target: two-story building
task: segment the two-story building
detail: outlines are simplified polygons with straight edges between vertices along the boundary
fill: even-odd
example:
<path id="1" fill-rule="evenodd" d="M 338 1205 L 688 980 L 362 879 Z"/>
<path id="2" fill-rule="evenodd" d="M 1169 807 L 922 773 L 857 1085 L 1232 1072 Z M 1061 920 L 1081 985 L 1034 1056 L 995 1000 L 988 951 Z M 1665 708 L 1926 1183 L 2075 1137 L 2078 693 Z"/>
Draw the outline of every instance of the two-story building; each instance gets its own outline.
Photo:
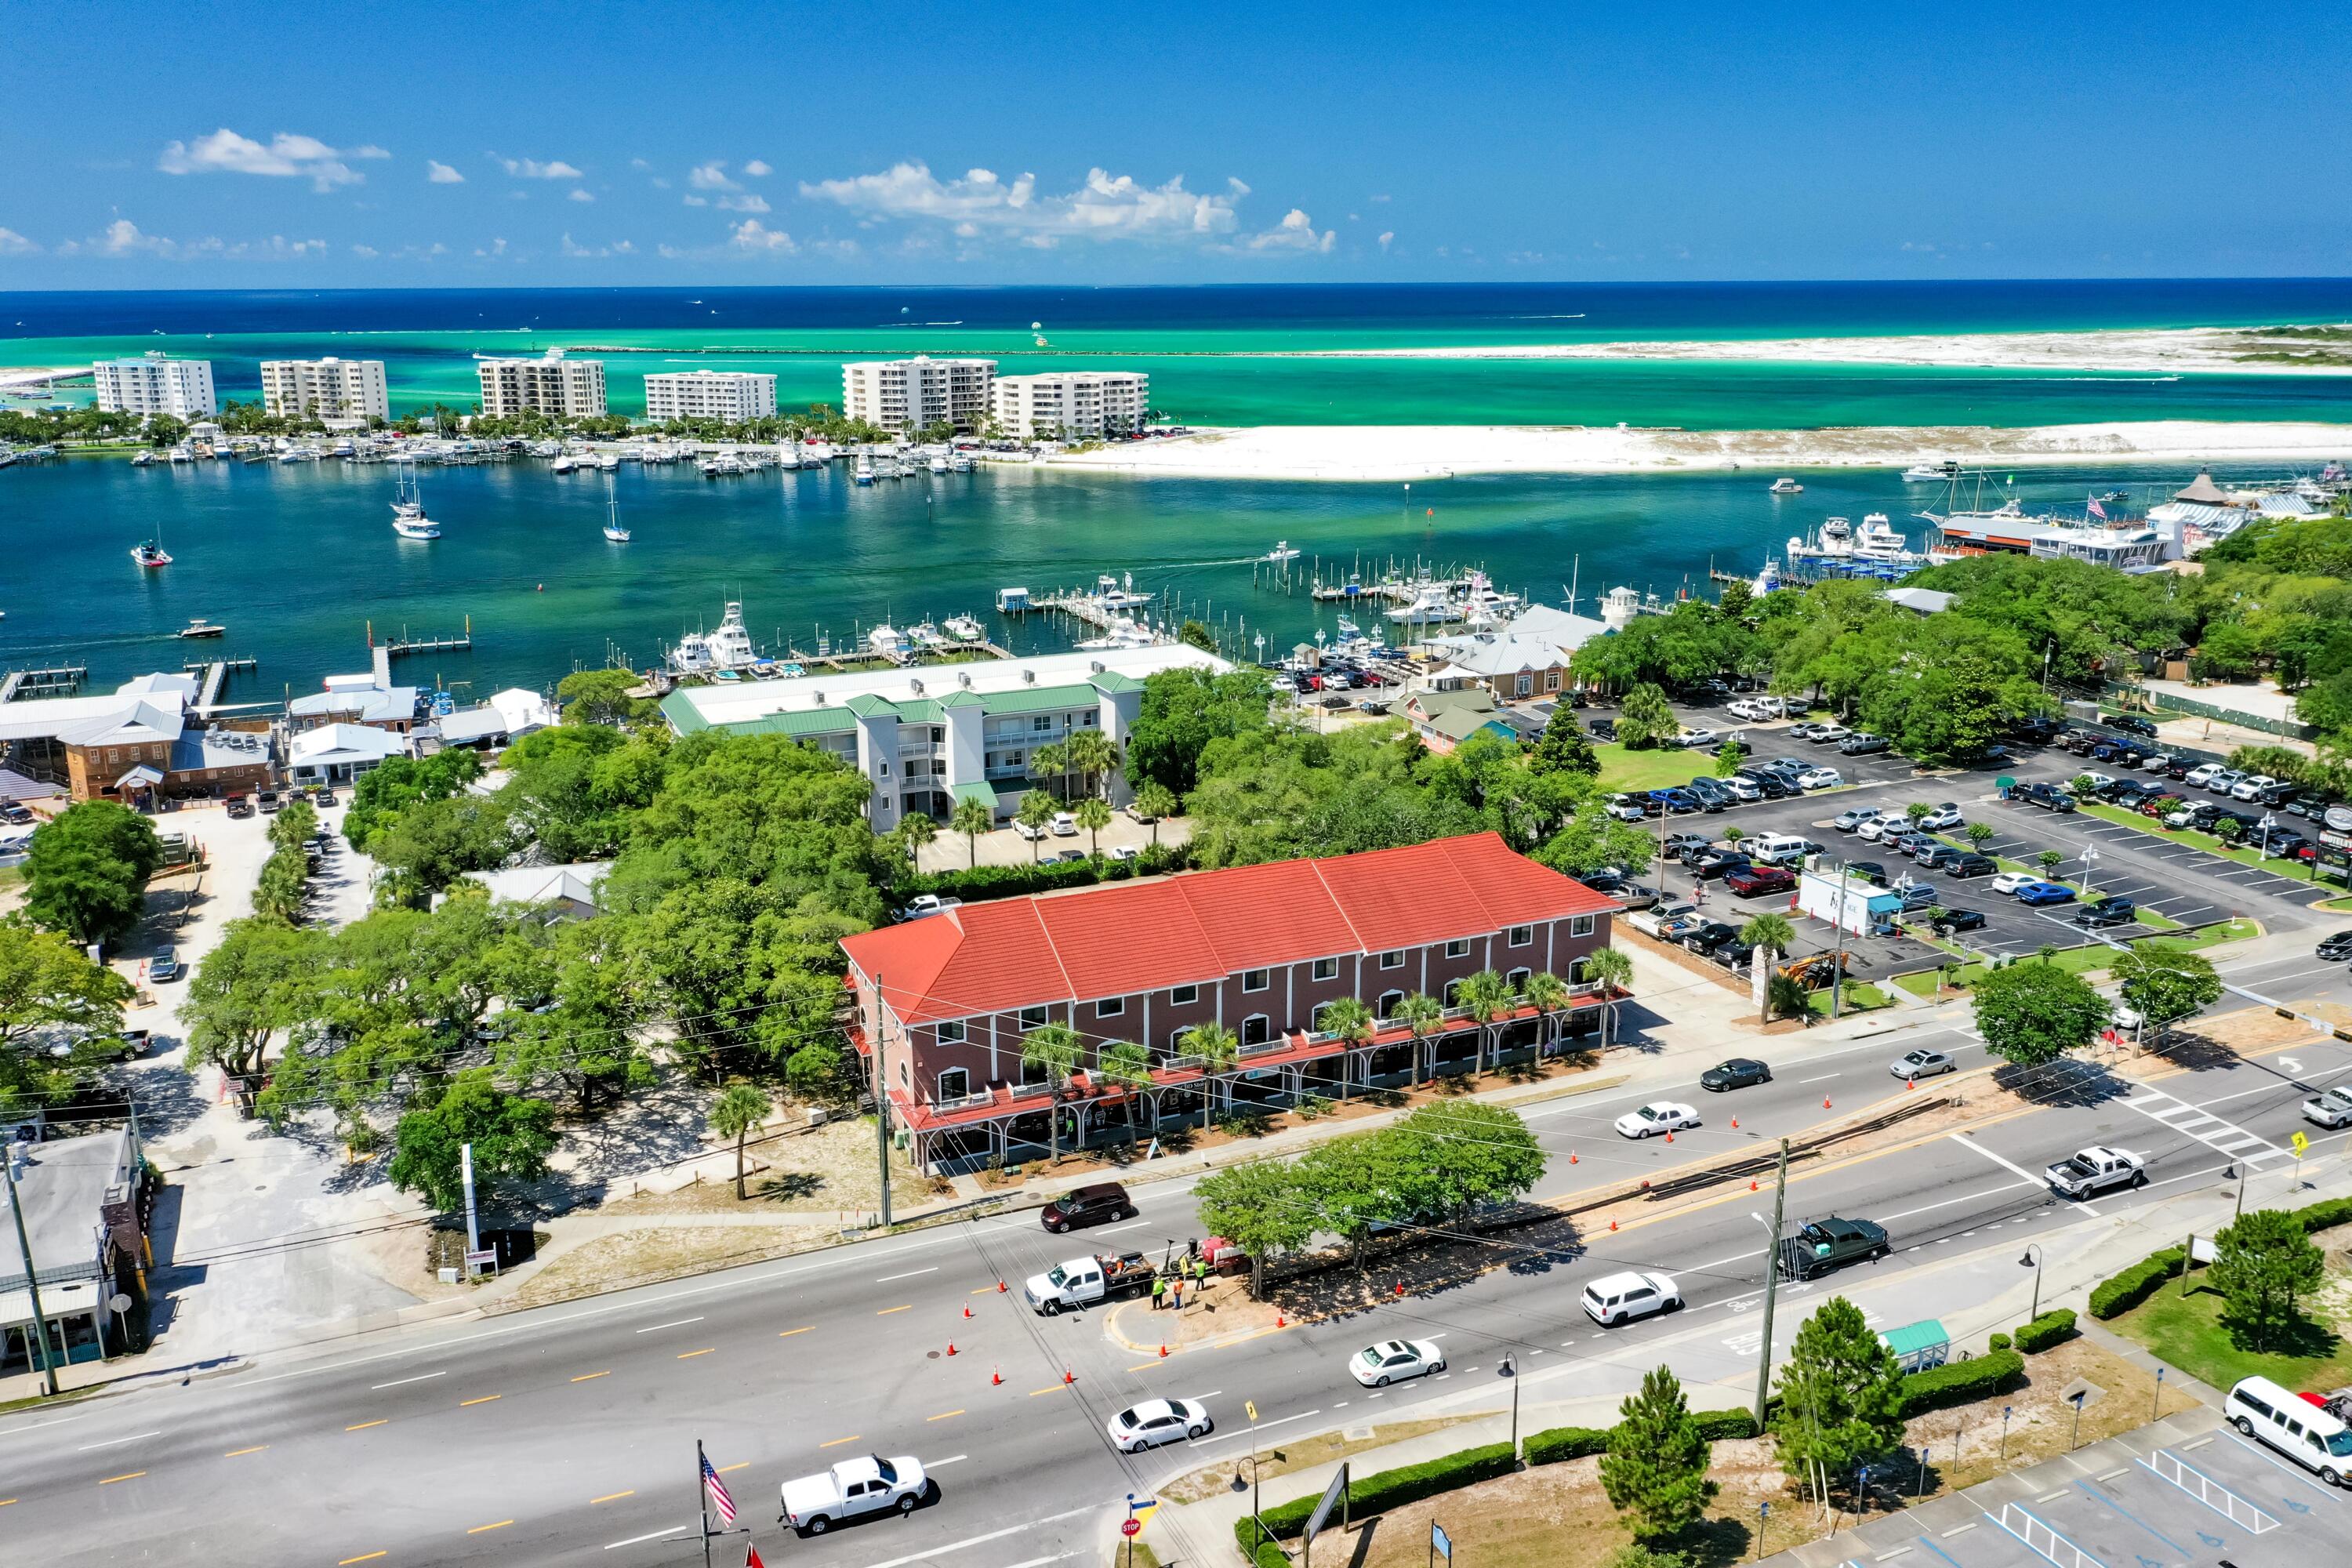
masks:
<path id="1" fill-rule="evenodd" d="M 1583 972 L 1584 960 L 1608 943 L 1615 902 L 1516 853 L 1489 832 L 1355 856 L 1266 864 L 978 903 L 843 940 L 857 1011 L 855 1042 L 884 1093 L 923 1166 L 960 1169 L 1003 1161 L 1015 1144 L 1045 1144 L 1054 1114 L 1079 1142 L 1110 1112 L 1144 1130 L 1205 1104 L 1349 1092 L 1382 1082 L 1411 1081 L 1477 1047 L 1538 1049 L 1596 1027 L 1606 998 Z M 1524 1003 L 1482 1025 L 1460 1007 L 1461 983 L 1491 970 L 1518 992 L 1539 972 L 1569 983 L 1568 1006 L 1545 1014 Z M 1076 1069 L 1059 1081 L 1024 1054 L 1027 1036 L 1048 1023 L 1068 1026 L 1080 1040 Z M 1327 1008 L 1342 996 L 1358 999 L 1378 1022 L 1370 1038 L 1349 1042 L 1325 1030 Z M 1121 1083 L 1104 1074 L 1104 1050 L 1120 1041 L 1145 1047 L 1150 1065 L 1147 1082 Z M 1417 1034 L 1401 1013 L 1412 995 L 1438 1000 L 1444 1016 Z M 1234 1037 L 1234 1055 L 1215 1060 L 1194 1030 L 1211 1024 Z"/>

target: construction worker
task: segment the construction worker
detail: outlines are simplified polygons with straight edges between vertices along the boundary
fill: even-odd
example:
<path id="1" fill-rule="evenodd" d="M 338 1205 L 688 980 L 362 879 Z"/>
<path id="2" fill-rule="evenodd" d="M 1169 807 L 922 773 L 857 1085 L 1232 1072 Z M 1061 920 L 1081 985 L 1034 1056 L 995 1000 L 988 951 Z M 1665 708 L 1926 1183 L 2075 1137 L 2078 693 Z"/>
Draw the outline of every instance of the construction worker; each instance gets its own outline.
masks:
<path id="1" fill-rule="evenodd" d="M 1172 1309 L 1180 1314 L 1182 1307 L 1183 1280 L 1180 1274 L 1171 1286 L 1170 1295 Z"/>
<path id="2" fill-rule="evenodd" d="M 1152 1305 L 1154 1311 L 1164 1308 L 1168 1287 L 1168 1280 L 1164 1276 L 1157 1279 L 1153 1281 Z"/>

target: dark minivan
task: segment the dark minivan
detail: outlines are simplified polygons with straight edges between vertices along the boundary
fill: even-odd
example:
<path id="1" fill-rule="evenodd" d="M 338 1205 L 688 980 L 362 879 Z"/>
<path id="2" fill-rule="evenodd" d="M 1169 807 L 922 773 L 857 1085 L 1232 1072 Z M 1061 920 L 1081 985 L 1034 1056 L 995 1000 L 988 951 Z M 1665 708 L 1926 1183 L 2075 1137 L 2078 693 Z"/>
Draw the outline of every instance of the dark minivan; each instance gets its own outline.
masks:
<path id="1" fill-rule="evenodd" d="M 1081 1186 L 1047 1204 L 1040 1213 L 1045 1230 L 1058 1234 L 1075 1228 L 1130 1217 L 1138 1214 L 1123 1186 L 1113 1182 Z"/>

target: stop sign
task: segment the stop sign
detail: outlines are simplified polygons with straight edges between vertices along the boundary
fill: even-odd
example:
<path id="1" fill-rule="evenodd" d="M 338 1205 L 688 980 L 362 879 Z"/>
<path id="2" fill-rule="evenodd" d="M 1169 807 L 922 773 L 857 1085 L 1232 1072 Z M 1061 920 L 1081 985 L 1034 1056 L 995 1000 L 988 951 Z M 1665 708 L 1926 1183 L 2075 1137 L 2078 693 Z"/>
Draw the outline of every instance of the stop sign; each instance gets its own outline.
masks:
<path id="1" fill-rule="evenodd" d="M 1121 1530 L 1124 1536 L 1132 1537 L 1139 1533 L 1141 1527 L 1140 1521 L 1131 1517 L 1122 1522 Z"/>

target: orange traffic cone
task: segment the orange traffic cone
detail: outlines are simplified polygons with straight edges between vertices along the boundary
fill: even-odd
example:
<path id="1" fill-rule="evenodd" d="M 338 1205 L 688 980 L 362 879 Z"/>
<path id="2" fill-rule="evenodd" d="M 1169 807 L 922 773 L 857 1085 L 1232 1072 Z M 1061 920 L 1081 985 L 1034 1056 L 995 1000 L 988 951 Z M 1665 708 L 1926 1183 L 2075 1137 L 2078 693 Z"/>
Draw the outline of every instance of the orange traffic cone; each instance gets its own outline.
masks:
<path id="1" fill-rule="evenodd" d="M 1570 1161 L 1571 1166 L 1579 1163 L 1579 1158 L 1577 1152 L 1571 1149 Z"/>
<path id="2" fill-rule="evenodd" d="M 1003 1381 L 1001 1374 L 1001 1368 L 992 1368 L 992 1386 L 1001 1386 Z"/>
<path id="3" fill-rule="evenodd" d="M 1003 1280 L 1000 1279 L 996 1287 L 998 1293 L 1006 1293 L 1007 1289 L 1007 1286 Z"/>
<path id="4" fill-rule="evenodd" d="M 1911 1090 L 1916 1090 L 1916 1079 L 1906 1079 L 1906 1091 Z"/>
<path id="5" fill-rule="evenodd" d="M 1065 1385 L 1075 1384 L 1075 1373 L 1066 1366 L 1064 1377 L 1062 1381 Z"/>
<path id="6" fill-rule="evenodd" d="M 1674 1135 L 1672 1131 L 1668 1131 L 1665 1135 L 1665 1142 L 1669 1143 L 1673 1142 L 1674 1139 Z"/>
<path id="7" fill-rule="evenodd" d="M 1831 1100 L 1826 1095 L 1822 1102 L 1824 1110 L 1831 1109 Z"/>
<path id="8" fill-rule="evenodd" d="M 947 1343 L 946 1355 L 952 1357 L 959 1353 L 952 1341 Z"/>
<path id="9" fill-rule="evenodd" d="M 1750 1188 L 1752 1193 L 1759 1190 L 1758 1181 L 1751 1179 Z"/>
<path id="10" fill-rule="evenodd" d="M 973 1314 L 968 1304 L 962 1309 L 962 1317 L 967 1320 L 972 1318 Z"/>
<path id="11" fill-rule="evenodd" d="M 1405 1295 L 1404 1289 L 1400 1279 L 1393 1283 L 1393 1293 L 1396 1298 L 1401 1299 Z"/>
<path id="12" fill-rule="evenodd" d="M 1619 1229 L 1618 1222 L 1612 1219 L 1610 1223 L 1610 1230 L 1613 1233 Z"/>
<path id="13" fill-rule="evenodd" d="M 1278 1308 L 1276 1328 L 1286 1328 L 1286 1315 Z"/>
<path id="14" fill-rule="evenodd" d="M 1738 1121 L 1736 1116 L 1730 1119 L 1730 1127 L 1735 1131 L 1738 1126 Z"/>
<path id="15" fill-rule="evenodd" d="M 1170 1352 L 1166 1344 L 1162 1343 L 1159 1349 L 1159 1354 L 1160 1358 L 1163 1359 L 1167 1358 Z"/>

